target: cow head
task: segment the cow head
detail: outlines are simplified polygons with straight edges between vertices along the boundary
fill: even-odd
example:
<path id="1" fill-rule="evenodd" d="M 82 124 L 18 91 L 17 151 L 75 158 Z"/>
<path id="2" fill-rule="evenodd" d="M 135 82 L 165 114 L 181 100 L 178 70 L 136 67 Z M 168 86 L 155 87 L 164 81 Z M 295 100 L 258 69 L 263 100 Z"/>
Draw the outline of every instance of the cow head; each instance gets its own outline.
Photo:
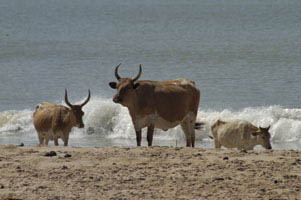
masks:
<path id="1" fill-rule="evenodd" d="M 266 128 L 259 127 L 259 129 L 255 132 L 250 133 L 252 134 L 252 135 L 257 137 L 257 142 L 265 148 L 268 149 L 272 149 L 272 147 L 270 143 L 270 137 L 271 137 L 269 132 L 270 126 Z"/>
<path id="2" fill-rule="evenodd" d="M 138 75 L 134 78 L 133 79 L 129 78 L 121 78 L 118 74 L 118 69 L 121 64 L 121 62 L 115 69 L 115 76 L 118 81 L 118 83 L 114 82 L 110 82 L 109 85 L 112 88 L 117 90 L 117 92 L 115 96 L 114 95 L 113 100 L 115 103 L 119 103 L 125 106 L 128 106 L 131 102 L 131 97 L 135 91 L 135 90 L 139 85 L 140 84 L 135 82 L 140 78 L 142 72 L 142 68 L 140 64 L 139 68 L 139 72 Z"/>
<path id="3" fill-rule="evenodd" d="M 82 107 L 87 104 L 90 99 L 90 90 L 89 90 L 87 99 L 81 104 L 79 105 L 73 105 L 69 102 L 66 88 L 65 90 L 65 102 L 70 108 L 72 113 L 75 118 L 76 122 L 76 126 L 79 128 L 84 128 L 84 125 L 82 117 L 83 117 L 84 113 L 82 110 Z"/>

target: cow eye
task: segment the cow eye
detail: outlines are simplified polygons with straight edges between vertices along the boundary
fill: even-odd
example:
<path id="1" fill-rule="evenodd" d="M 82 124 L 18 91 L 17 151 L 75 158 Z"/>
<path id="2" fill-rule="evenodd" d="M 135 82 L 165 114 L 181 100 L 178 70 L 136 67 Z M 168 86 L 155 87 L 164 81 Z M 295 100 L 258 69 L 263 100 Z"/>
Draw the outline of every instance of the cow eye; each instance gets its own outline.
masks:
<path id="1" fill-rule="evenodd" d="M 126 92 L 127 88 L 122 88 L 120 91 L 120 96 L 123 96 Z"/>
<path id="2" fill-rule="evenodd" d="M 122 95 L 124 92 L 124 88 L 121 88 L 119 92 L 119 95 Z"/>

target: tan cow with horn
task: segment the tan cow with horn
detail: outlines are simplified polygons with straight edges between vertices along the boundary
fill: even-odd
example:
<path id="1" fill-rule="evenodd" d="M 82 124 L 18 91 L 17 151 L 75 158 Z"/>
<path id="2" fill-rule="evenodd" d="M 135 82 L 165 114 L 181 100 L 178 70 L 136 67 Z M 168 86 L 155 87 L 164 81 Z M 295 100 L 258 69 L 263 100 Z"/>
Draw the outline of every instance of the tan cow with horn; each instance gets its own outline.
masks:
<path id="1" fill-rule="evenodd" d="M 43 102 L 36 107 L 33 116 L 34 122 L 34 126 L 38 134 L 40 145 L 48 145 L 49 140 L 54 140 L 55 145 L 58 146 L 58 138 L 62 139 L 64 143 L 64 146 L 67 146 L 70 132 L 73 127 L 76 126 L 83 129 L 84 125 L 82 118 L 84 114 L 82 107 L 87 104 L 90 98 L 90 90 L 87 98 L 82 104 L 78 105 L 72 105 L 68 99 L 67 90 L 65 90 L 65 103 L 70 107 L 68 107 L 47 102 Z"/>
<path id="2" fill-rule="evenodd" d="M 180 124 L 183 131 L 186 137 L 186 146 L 190 146 L 194 147 L 195 143 L 195 132 L 194 127 L 197 114 L 200 95 L 199 91 L 195 86 L 194 82 L 184 78 L 175 80 L 157 81 L 137 80 L 141 77 L 142 69 L 141 64 L 139 67 L 139 74 L 134 78 L 121 78 L 118 73 L 119 64 L 115 69 L 115 76 L 119 83 L 113 82 L 109 83 L 110 87 L 117 90 L 117 94 L 114 96 L 113 101 L 122 105 L 128 108 L 136 133 L 137 146 L 141 146 L 141 128 L 148 127 L 147 136 L 148 146 L 152 146 L 154 128 L 158 128 L 165 131 Z"/>

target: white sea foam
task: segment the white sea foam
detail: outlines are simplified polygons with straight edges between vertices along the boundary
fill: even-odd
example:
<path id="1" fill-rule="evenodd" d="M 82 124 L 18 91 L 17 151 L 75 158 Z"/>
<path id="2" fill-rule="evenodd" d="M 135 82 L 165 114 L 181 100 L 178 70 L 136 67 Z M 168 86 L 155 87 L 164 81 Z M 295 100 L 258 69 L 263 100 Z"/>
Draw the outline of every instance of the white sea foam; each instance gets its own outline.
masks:
<path id="1" fill-rule="evenodd" d="M 238 111 L 228 110 L 219 111 L 211 110 L 204 110 L 200 109 L 197 117 L 197 121 L 205 122 L 204 130 L 200 131 L 196 131 L 196 139 L 199 140 L 208 139 L 211 134 L 210 129 L 211 124 L 218 119 L 228 121 L 236 119 L 241 119 L 249 121 L 257 126 L 266 127 L 271 125 L 270 132 L 272 136 L 272 142 L 294 142 L 301 143 L 301 109 L 288 109 L 277 106 L 271 106 L 267 107 L 247 108 Z M 83 129 L 73 128 L 70 138 L 81 138 L 98 137 L 112 140 L 129 139 L 135 139 L 135 132 L 127 108 L 124 107 L 118 104 L 113 103 L 110 99 L 92 98 L 90 102 L 83 109 L 85 113 L 84 118 L 85 128 Z M 17 136 L 26 139 L 36 137 L 36 134 L 32 124 L 32 115 L 33 111 L 27 110 L 16 111 L 15 109 L 10 111 L 4 111 L 0 112 L 0 137 L 4 138 Z M 176 127 L 165 132 L 157 129 L 155 131 L 154 139 L 167 140 L 175 140 L 184 141 L 184 135 L 179 125 Z M 143 131 L 143 138 L 146 134 L 145 128 Z"/>
<path id="2" fill-rule="evenodd" d="M 27 133 L 33 132 L 33 120 L 32 116 L 33 112 L 29 110 L 23 110 L 19 111 L 15 110 L 11 110 L 7 111 L 4 111 L 0 112 L 0 136 L 8 136 L 6 137 L 13 136 L 17 136 L 22 134 Z M 29 134 L 26 136 L 31 136 L 34 134 Z"/>

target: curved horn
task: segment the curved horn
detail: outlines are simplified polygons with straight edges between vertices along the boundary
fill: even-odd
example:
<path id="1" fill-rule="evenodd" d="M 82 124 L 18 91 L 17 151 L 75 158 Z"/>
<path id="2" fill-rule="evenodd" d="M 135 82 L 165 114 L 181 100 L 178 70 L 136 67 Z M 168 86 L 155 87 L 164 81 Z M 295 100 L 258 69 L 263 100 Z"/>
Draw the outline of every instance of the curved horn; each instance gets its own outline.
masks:
<path id="1" fill-rule="evenodd" d="M 65 89 L 65 103 L 71 108 L 74 106 L 69 102 L 67 93 L 67 89 Z"/>
<path id="2" fill-rule="evenodd" d="M 139 68 L 139 72 L 137 76 L 133 79 L 132 78 L 132 82 L 133 82 L 137 81 L 140 77 L 142 72 L 142 67 L 140 63 Z"/>
<path id="3" fill-rule="evenodd" d="M 261 129 L 265 130 L 269 130 L 271 126 L 270 124 L 268 127 L 264 128 L 260 126 L 258 127 Z"/>
<path id="4" fill-rule="evenodd" d="M 88 96 L 86 100 L 80 105 L 82 107 L 88 103 L 90 99 L 90 89 L 88 92 Z"/>
<path id="5" fill-rule="evenodd" d="M 122 78 L 118 75 L 118 69 L 121 64 L 120 62 L 120 64 L 116 66 L 115 71 L 115 76 L 118 81 Z"/>

